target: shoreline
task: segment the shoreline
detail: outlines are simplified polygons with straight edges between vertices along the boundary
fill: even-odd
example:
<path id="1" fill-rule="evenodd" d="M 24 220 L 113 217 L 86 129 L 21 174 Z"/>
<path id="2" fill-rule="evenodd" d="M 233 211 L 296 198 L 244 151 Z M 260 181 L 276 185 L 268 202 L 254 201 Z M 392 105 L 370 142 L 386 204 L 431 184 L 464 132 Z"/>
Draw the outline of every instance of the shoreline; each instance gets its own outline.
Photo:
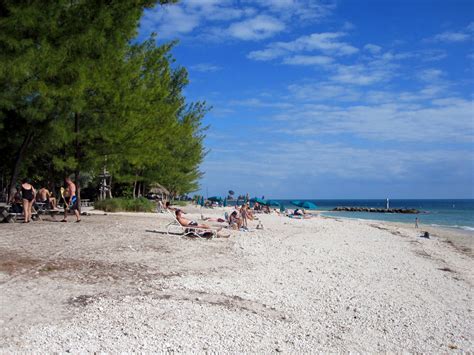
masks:
<path id="1" fill-rule="evenodd" d="M 448 243 L 452 243 L 455 248 L 465 253 L 471 257 L 474 257 L 474 232 L 472 232 L 456 228 L 445 227 L 420 224 L 417 230 L 412 223 L 408 223 L 366 219 L 330 216 L 321 215 L 322 218 L 334 219 L 353 220 L 359 221 L 363 223 L 368 223 L 379 224 L 393 228 L 403 228 L 412 232 L 417 232 L 421 235 L 425 231 L 429 232 L 431 237 L 441 238 L 442 239 L 448 241 Z"/>
<path id="2" fill-rule="evenodd" d="M 336 211 L 328 210 L 315 210 L 319 213 L 321 213 L 321 216 L 329 218 L 335 218 L 354 219 L 362 221 L 367 221 L 387 223 L 407 225 L 408 226 L 415 224 L 412 222 L 393 221 L 381 220 L 366 218 L 352 217 L 344 216 L 326 215 L 322 215 L 322 213 L 337 213 Z M 474 237 L 474 230 L 469 230 L 458 227 L 446 225 L 430 224 L 426 224 L 419 221 L 419 230 L 423 226 L 427 228 L 436 228 L 450 230 L 454 231 L 458 231 L 464 234 L 469 235 Z"/>

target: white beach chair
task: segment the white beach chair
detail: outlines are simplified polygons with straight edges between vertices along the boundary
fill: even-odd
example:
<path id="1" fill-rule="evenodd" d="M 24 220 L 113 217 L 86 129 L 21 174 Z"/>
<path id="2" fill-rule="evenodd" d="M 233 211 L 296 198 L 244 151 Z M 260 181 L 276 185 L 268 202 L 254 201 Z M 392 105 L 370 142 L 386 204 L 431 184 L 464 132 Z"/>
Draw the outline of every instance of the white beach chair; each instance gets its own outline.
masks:
<path id="1" fill-rule="evenodd" d="M 213 229 L 209 229 L 186 226 L 181 225 L 177 219 L 174 213 L 168 210 L 166 210 L 172 219 L 172 221 L 166 227 L 168 235 L 181 235 L 185 237 L 190 237 L 206 239 L 211 239 L 217 237 L 217 231 Z"/>

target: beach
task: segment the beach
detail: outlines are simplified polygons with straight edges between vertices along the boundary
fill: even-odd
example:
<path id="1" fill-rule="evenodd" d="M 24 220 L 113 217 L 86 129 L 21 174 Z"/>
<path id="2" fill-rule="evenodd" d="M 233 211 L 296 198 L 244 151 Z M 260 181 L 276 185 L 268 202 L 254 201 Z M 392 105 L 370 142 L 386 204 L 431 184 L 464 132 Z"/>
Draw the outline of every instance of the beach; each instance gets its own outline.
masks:
<path id="1" fill-rule="evenodd" d="M 250 232 L 231 231 L 231 237 L 207 240 L 166 235 L 166 225 L 172 220 L 165 214 L 127 213 L 107 214 L 97 211 L 79 223 L 57 223 L 47 219 L 29 224 L 4 224 L 0 226 L 0 280 L 1 284 L 0 349 L 3 353 L 19 352 L 118 352 L 123 351 L 224 352 L 403 352 L 474 352 L 473 335 L 473 234 L 429 227 L 430 239 L 420 238 L 424 225 L 417 231 L 410 225 L 317 216 L 310 219 L 298 220 L 276 215 L 258 214 L 265 229 L 255 229 L 257 222 L 250 222 Z M 222 217 L 225 209 L 202 209 L 204 216 Z M 202 211 L 195 207 L 186 207 L 187 217 L 198 219 Z"/>

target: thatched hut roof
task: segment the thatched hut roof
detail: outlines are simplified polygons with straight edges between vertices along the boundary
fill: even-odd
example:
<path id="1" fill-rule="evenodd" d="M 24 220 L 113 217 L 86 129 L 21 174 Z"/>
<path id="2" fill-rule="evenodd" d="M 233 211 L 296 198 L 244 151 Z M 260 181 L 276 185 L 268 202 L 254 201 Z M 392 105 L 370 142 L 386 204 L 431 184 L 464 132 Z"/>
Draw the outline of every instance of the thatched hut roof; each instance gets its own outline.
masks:
<path id="1" fill-rule="evenodd" d="M 150 185 L 150 189 L 149 192 L 151 193 L 158 194 L 162 194 L 169 195 L 170 193 L 165 187 L 158 183 L 153 183 Z"/>

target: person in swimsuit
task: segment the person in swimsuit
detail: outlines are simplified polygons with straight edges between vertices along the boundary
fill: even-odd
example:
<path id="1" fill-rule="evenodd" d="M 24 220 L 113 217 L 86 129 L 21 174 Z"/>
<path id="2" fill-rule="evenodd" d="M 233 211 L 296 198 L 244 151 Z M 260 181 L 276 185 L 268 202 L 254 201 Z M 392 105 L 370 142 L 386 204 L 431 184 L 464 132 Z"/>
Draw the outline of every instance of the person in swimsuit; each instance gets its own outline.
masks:
<path id="1" fill-rule="evenodd" d="M 35 198 L 36 192 L 32 185 L 30 184 L 29 179 L 24 178 L 22 181 L 21 189 L 23 204 L 24 223 L 29 223 L 31 219 L 32 213 L 32 208 Z"/>
<path id="2" fill-rule="evenodd" d="M 64 217 L 62 221 L 63 222 L 67 222 L 67 213 L 68 209 L 74 211 L 76 218 L 76 222 L 80 222 L 81 220 L 80 216 L 78 200 L 76 194 L 76 186 L 69 177 L 65 177 L 65 182 L 67 185 L 67 191 L 68 197 L 65 197 L 65 206 Z"/>
<path id="3" fill-rule="evenodd" d="M 194 227 L 204 229 L 210 229 L 210 226 L 203 224 L 198 224 L 198 222 L 184 218 L 182 215 L 182 211 L 179 209 L 178 208 L 175 212 L 176 218 L 180 224 L 184 227 Z"/>

